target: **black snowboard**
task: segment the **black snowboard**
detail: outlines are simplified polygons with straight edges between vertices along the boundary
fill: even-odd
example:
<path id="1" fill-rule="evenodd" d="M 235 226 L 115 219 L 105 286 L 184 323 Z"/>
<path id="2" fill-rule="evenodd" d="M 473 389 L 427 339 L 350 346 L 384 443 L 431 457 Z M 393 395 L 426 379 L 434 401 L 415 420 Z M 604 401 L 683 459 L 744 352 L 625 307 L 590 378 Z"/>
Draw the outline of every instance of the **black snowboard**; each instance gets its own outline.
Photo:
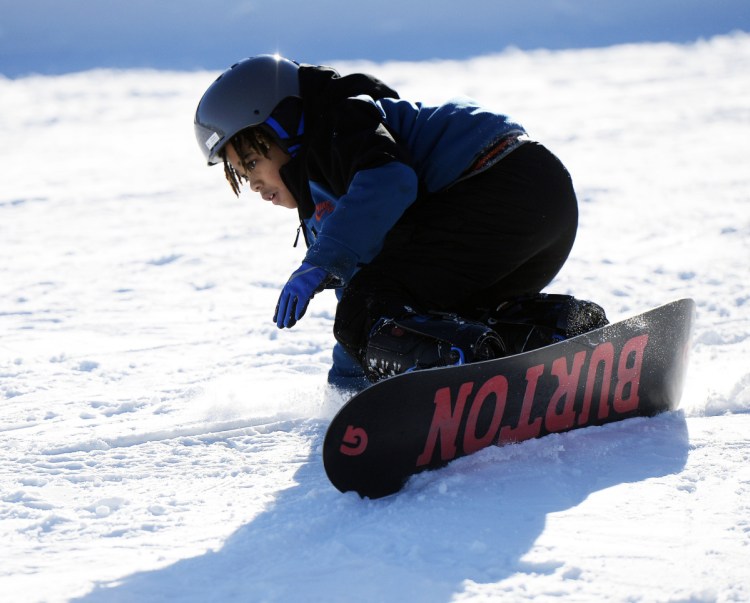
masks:
<path id="1" fill-rule="evenodd" d="M 695 305 L 692 299 L 682 299 L 645 313 L 543 348 L 509 357 L 453 367 L 435 368 L 399 375 L 377 383 L 352 398 L 334 417 L 324 441 L 323 460 L 328 479 L 342 492 L 354 490 L 364 497 L 379 498 L 399 491 L 410 475 L 446 465 L 451 461 L 491 445 L 500 445 L 593 425 L 599 425 L 636 416 L 649 416 L 677 408 L 682 392 Z"/>

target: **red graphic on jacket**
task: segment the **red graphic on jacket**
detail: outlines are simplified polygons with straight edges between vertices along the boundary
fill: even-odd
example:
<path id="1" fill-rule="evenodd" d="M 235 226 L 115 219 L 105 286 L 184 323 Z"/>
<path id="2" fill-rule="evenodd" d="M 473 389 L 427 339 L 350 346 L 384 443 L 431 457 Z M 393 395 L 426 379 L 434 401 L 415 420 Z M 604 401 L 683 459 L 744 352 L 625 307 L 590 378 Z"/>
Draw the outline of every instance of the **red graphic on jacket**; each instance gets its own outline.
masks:
<path id="1" fill-rule="evenodd" d="M 316 204 L 315 209 L 315 219 L 319 222 L 324 219 L 327 215 L 331 214 L 335 209 L 335 205 L 330 201 L 326 200 Z"/>

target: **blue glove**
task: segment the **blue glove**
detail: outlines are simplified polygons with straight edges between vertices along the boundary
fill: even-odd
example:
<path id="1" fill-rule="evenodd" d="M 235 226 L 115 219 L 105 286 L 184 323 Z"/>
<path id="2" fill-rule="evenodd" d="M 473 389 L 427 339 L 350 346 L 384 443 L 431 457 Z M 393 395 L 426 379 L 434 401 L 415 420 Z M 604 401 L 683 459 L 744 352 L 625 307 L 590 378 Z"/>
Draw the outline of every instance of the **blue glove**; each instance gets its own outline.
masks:
<path id="1" fill-rule="evenodd" d="M 329 279 L 329 274 L 323 269 L 312 265 L 304 261 L 300 266 L 291 276 L 282 290 L 273 319 L 276 323 L 278 328 L 290 328 L 303 317 L 310 301 L 315 294 L 323 290 Z"/>

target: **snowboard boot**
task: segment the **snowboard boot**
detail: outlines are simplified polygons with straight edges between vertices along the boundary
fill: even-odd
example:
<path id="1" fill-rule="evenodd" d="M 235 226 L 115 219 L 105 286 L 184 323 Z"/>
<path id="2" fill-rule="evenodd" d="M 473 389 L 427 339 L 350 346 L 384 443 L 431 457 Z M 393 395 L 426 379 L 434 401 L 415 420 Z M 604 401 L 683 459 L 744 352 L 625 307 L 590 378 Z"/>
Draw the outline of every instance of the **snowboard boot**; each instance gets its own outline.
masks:
<path id="1" fill-rule="evenodd" d="M 508 353 L 518 353 L 535 349 L 582 334 L 609 324 L 604 311 L 598 304 L 584 300 L 580 300 L 568 295 L 539 293 L 541 294 L 520 297 L 500 304 L 490 315 L 485 322 L 500 334 L 506 343 Z"/>
<path id="2" fill-rule="evenodd" d="M 367 378 L 372 382 L 402 373 L 429 368 L 456 365 L 487 360 L 506 355 L 504 342 L 493 330 L 483 323 L 464 320 L 454 315 L 416 315 L 398 319 L 380 319 L 371 330 L 365 354 L 364 365 Z"/>

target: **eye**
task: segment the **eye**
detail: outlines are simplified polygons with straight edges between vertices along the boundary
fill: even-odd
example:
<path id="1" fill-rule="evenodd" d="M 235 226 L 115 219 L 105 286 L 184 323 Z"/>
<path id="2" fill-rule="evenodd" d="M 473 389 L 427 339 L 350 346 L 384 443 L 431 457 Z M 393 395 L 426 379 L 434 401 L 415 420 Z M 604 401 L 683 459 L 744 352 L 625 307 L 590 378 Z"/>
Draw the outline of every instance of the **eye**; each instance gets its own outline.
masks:
<path id="1" fill-rule="evenodd" d="M 257 156 L 253 153 L 248 153 L 241 158 L 242 166 L 246 172 L 252 171 L 256 168 L 257 164 Z"/>

